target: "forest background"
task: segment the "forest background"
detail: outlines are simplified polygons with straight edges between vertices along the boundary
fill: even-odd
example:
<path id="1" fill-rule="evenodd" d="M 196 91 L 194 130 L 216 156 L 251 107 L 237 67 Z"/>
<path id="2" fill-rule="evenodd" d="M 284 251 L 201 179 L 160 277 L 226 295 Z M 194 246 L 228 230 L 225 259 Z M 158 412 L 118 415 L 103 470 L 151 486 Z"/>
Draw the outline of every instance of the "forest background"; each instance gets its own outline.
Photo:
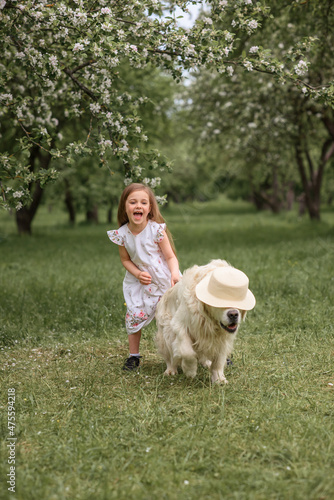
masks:
<path id="1" fill-rule="evenodd" d="M 260 210 L 265 208 L 277 213 L 292 206 L 297 199 L 302 213 L 307 212 L 312 219 L 321 219 L 321 203 L 332 204 L 334 186 L 333 165 L 334 141 L 332 45 L 333 41 L 333 6 L 330 0 L 322 2 L 281 0 L 273 5 L 250 0 L 199 2 L 119 2 L 109 5 L 85 2 L 65 2 L 60 5 L 32 1 L 25 4 L 2 0 L 0 12 L 1 42 L 4 56 L 1 61 L 1 98 L 0 177 L 3 207 L 15 209 L 18 232 L 31 233 L 33 220 L 41 203 L 52 205 L 65 202 L 70 221 L 74 224 L 77 212 L 84 211 L 88 220 L 112 219 L 112 213 L 125 182 L 143 180 L 156 190 L 157 195 L 179 202 L 189 200 L 208 200 L 223 192 L 232 198 L 248 199 Z M 187 8 L 195 8 L 198 15 L 190 26 L 183 27 L 175 12 L 186 15 Z"/>

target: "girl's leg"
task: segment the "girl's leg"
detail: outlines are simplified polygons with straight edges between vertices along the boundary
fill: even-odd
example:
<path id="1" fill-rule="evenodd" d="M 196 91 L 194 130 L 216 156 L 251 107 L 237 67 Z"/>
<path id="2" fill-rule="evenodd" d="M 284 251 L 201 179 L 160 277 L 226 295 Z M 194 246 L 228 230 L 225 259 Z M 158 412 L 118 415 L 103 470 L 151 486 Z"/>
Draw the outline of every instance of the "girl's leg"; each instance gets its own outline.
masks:
<path id="1" fill-rule="evenodd" d="M 124 364 L 123 366 L 123 370 L 128 371 L 136 370 L 139 366 L 140 362 L 139 349 L 140 340 L 141 336 L 141 330 L 133 334 L 129 335 L 128 334 L 129 346 L 130 356 L 126 359 Z"/>
<path id="2" fill-rule="evenodd" d="M 139 348 L 141 336 L 141 330 L 133 334 L 129 335 L 128 336 L 129 344 L 129 348 L 130 354 L 138 354 L 139 352 Z"/>

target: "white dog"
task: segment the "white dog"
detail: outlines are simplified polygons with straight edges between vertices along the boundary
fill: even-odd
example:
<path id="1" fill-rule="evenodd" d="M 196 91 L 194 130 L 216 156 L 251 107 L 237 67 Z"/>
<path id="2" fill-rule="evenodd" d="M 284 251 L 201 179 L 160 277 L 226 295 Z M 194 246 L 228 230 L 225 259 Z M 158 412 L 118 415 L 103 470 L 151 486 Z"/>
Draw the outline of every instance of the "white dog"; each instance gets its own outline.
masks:
<path id="1" fill-rule="evenodd" d="M 156 314 L 157 327 L 156 342 L 158 350 L 167 363 L 166 375 L 175 375 L 179 364 L 186 376 L 195 377 L 197 370 L 197 361 L 210 368 L 212 382 L 227 383 L 224 373 L 224 368 L 227 358 L 231 354 L 235 337 L 238 330 L 241 319 L 245 319 L 246 312 L 255 306 L 255 299 L 252 293 L 248 288 L 248 278 L 244 273 L 230 266 L 227 262 L 220 260 L 214 260 L 205 266 L 194 266 L 185 271 L 182 280 L 164 294 L 157 307 Z"/>

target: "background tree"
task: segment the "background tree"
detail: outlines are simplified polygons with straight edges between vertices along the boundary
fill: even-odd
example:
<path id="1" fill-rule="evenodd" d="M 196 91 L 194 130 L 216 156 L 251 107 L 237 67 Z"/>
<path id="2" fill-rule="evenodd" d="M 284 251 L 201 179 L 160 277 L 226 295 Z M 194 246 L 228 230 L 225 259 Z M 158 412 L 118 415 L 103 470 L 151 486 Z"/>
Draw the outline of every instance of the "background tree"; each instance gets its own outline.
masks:
<path id="1" fill-rule="evenodd" d="M 46 190 L 53 200 L 64 199 L 72 222 L 78 209 L 87 214 L 87 220 L 97 221 L 98 207 L 107 210 L 109 222 L 113 216 L 112 212 L 118 203 L 118 198 L 124 186 L 124 174 L 121 162 L 107 153 L 105 157 L 106 168 L 102 168 L 98 157 L 94 154 L 76 159 L 70 166 L 61 160 L 57 160 L 57 169 L 60 173 L 58 180 Z M 143 152 L 146 150 L 149 157 L 151 148 L 159 148 L 165 144 L 171 128 L 171 110 L 173 106 L 174 91 L 175 83 L 170 76 L 149 65 L 141 70 L 124 65 L 119 67 L 120 76 L 117 84 L 122 85 L 124 92 L 129 88 L 133 96 L 139 97 L 144 95 L 150 96 L 138 112 L 142 126 L 145 130 L 149 139 L 142 147 Z M 73 140 L 80 135 L 81 124 L 75 121 L 71 127 L 67 127 L 63 135 Z M 145 172 L 146 178 L 156 186 L 160 183 L 156 180 L 160 170 L 151 168 L 150 164 Z M 137 177 L 141 176 L 142 171 L 139 164 L 134 171 Z"/>
<path id="2" fill-rule="evenodd" d="M 241 38 L 238 51 L 245 56 L 248 72 L 235 72 L 232 65 L 227 68 L 229 76 L 212 74 L 206 71 L 197 73 L 195 82 L 188 92 L 189 120 L 196 124 L 195 143 L 199 137 L 201 148 L 205 147 L 209 154 L 224 160 L 217 163 L 222 175 L 232 175 L 244 181 L 248 187 L 247 191 L 258 207 L 268 206 L 275 212 L 291 204 L 293 185 L 296 193 L 304 192 L 306 207 L 311 218 L 319 219 L 320 215 L 321 190 L 326 165 L 334 154 L 333 127 L 333 108 L 317 94 L 316 88 L 320 88 L 334 77 L 330 48 L 333 43 L 334 8 L 331 1 L 316 3 L 312 2 L 294 3 L 282 1 L 276 3 L 272 10 L 274 17 L 265 21 L 261 30 L 250 40 L 246 37 Z M 271 69 L 265 70 L 263 76 L 254 75 L 254 66 L 266 58 L 266 51 L 262 48 L 265 43 L 271 48 L 271 53 L 294 63 L 295 83 L 271 78 Z M 317 35 L 317 42 L 309 46 L 305 39 L 306 35 Z M 325 92 L 332 93 L 330 85 Z M 298 81 L 303 76 L 304 82 Z"/>

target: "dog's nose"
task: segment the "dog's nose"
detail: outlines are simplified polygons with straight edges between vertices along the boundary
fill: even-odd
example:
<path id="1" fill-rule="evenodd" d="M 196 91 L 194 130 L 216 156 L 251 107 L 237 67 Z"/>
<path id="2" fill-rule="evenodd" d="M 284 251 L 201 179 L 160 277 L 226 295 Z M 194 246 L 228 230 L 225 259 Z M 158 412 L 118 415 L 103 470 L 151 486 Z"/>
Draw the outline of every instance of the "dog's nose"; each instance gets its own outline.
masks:
<path id="1" fill-rule="evenodd" d="M 239 311 L 237 310 L 230 310 L 227 314 L 228 317 L 230 321 L 236 323 L 238 320 L 239 315 Z"/>

